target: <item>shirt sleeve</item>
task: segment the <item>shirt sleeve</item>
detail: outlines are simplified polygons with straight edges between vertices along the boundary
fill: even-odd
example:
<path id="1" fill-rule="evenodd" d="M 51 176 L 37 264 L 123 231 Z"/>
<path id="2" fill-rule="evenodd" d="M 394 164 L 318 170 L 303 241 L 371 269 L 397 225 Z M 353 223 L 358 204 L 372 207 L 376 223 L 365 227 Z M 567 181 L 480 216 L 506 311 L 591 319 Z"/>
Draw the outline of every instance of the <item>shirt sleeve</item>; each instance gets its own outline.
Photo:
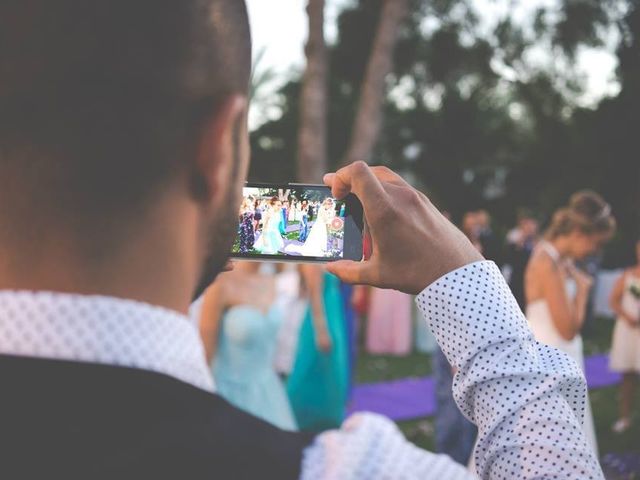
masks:
<path id="1" fill-rule="evenodd" d="M 537 343 L 529 330 L 524 317 L 498 269 L 492 262 L 478 262 L 449 273 L 423 291 L 417 298 L 417 302 L 448 359 L 457 369 L 454 385 L 454 396 L 463 413 L 478 426 L 479 434 L 474 455 L 479 478 L 493 480 L 546 478 L 563 479 L 604 479 L 602 471 L 587 444 L 581 425 L 586 399 L 586 383 L 580 367 L 565 354 Z M 348 419 L 340 429 L 322 433 L 304 453 L 301 478 L 305 480 L 336 479 L 428 479 L 467 480 L 476 477 L 448 457 L 427 452 L 409 443 L 390 420 L 374 414 L 357 414 Z"/>
<path id="2" fill-rule="evenodd" d="M 305 450 L 303 458 L 301 480 L 373 480 L 377 479 L 400 480 L 427 480 L 431 479 L 444 480 L 471 480 L 475 478 L 463 467 L 444 455 L 437 455 L 419 448 L 407 441 L 394 423 L 384 417 L 373 414 L 355 414 L 345 421 L 340 430 L 332 430 L 319 435 L 310 447 Z"/>
<path id="3" fill-rule="evenodd" d="M 548 478 L 603 479 L 602 471 L 584 436 L 581 425 L 587 399 L 586 384 L 581 368 L 564 353 L 536 342 L 531 333 L 524 317 L 494 262 L 479 262 L 468 265 L 441 278 L 418 296 L 417 302 L 450 363 L 457 368 L 453 389 L 454 397 L 463 414 L 478 426 L 479 433 L 474 454 L 477 473 L 483 479 L 511 479 Z"/>

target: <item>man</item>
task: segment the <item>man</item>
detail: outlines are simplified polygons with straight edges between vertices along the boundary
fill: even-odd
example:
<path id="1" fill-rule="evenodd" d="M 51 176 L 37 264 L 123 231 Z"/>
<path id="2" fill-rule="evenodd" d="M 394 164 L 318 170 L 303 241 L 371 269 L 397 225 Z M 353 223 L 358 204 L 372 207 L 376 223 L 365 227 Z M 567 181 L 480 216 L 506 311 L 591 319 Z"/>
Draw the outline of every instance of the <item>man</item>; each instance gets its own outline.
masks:
<path id="1" fill-rule="evenodd" d="M 501 243 L 493 231 L 491 225 L 491 217 L 487 211 L 483 209 L 479 209 L 475 214 L 478 227 L 478 240 L 481 246 L 483 256 L 487 259 L 491 260 L 501 266 L 502 262 L 502 248 Z"/>
<path id="2" fill-rule="evenodd" d="M 0 465 L 3 478 L 278 478 L 469 478 L 467 472 L 448 459 L 418 449 L 405 441 L 392 423 L 376 416 L 362 415 L 349 419 L 341 429 L 313 437 L 280 431 L 230 406 L 215 394 L 196 331 L 185 316 L 197 285 L 206 285 L 223 268 L 235 233 L 236 216 L 248 163 L 246 97 L 250 66 L 250 40 L 245 5 L 239 0 L 8 0 L 0 2 L 0 386 Z M 373 242 L 371 259 L 362 263 L 338 262 L 328 268 L 346 282 L 396 288 L 415 295 L 451 363 L 458 369 L 455 389 L 460 408 L 480 427 L 475 459 L 482 478 L 602 478 L 597 462 L 588 449 L 579 425 L 586 390 L 578 367 L 561 354 L 535 344 L 501 276 L 427 200 L 391 172 L 357 163 L 325 178 L 338 199 L 353 191 L 363 202 Z"/>
<path id="3" fill-rule="evenodd" d="M 507 233 L 506 241 L 505 264 L 502 268 L 503 273 L 517 302 L 524 311 L 526 304 L 524 292 L 524 273 L 532 252 L 538 240 L 538 222 L 533 215 L 525 210 L 521 210 L 518 214 L 517 226 Z"/>

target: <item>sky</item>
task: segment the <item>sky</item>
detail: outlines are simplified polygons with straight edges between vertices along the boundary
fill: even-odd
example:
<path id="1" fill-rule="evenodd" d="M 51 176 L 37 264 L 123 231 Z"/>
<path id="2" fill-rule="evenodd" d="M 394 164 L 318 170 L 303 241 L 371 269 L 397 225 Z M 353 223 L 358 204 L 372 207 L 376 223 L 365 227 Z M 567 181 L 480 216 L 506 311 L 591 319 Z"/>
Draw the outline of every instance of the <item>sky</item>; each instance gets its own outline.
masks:
<path id="1" fill-rule="evenodd" d="M 306 0 L 246 0 L 248 5 L 253 37 L 254 57 L 262 52 L 259 69 L 267 69 L 275 73 L 275 79 L 267 85 L 262 93 L 267 97 L 274 92 L 296 72 L 300 72 L 304 65 L 304 45 L 307 34 Z M 592 105 L 605 96 L 616 94 L 619 87 L 615 80 L 616 58 L 610 52 L 601 50 L 582 48 L 579 53 L 578 68 L 587 81 L 587 89 L 580 103 L 586 106 Z M 558 0 L 522 0 L 513 2 L 490 0 L 474 0 L 477 10 L 483 13 L 488 29 L 505 12 L 509 4 L 518 5 L 512 13 L 517 17 L 524 18 L 532 13 L 538 5 L 554 5 Z M 340 11 L 354 0 L 326 0 L 325 33 L 328 42 L 333 42 L 337 34 L 336 20 Z M 269 108 L 251 111 L 250 122 L 253 129 L 268 117 Z M 264 96 L 258 102 L 265 102 Z"/>
<path id="2" fill-rule="evenodd" d="M 263 59 L 264 65 L 273 68 L 281 73 L 286 73 L 292 66 L 300 69 L 304 64 L 304 44 L 307 34 L 306 0 L 247 0 L 252 30 L 254 49 L 254 56 L 264 49 Z M 325 36 L 329 42 L 333 41 L 337 35 L 336 20 L 342 7 L 349 4 L 351 0 L 326 0 L 325 23 Z"/>

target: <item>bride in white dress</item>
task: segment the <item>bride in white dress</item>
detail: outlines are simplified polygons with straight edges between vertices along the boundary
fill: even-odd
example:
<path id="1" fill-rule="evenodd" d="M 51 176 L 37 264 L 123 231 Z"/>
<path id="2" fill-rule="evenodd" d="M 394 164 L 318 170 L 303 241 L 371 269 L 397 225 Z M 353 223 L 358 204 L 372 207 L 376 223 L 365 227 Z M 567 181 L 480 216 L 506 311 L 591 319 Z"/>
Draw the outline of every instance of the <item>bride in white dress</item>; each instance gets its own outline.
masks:
<path id="1" fill-rule="evenodd" d="M 319 208 L 315 222 L 311 228 L 309 236 L 302 247 L 302 253 L 306 256 L 315 256 L 319 257 L 326 256 L 328 245 L 328 228 L 331 222 L 336 217 L 335 204 L 332 198 L 326 198 Z"/>
<path id="2" fill-rule="evenodd" d="M 538 341 L 566 352 L 584 369 L 582 337 L 580 333 L 585 317 L 586 308 L 593 279 L 574 265 L 573 261 L 585 258 L 595 253 L 610 239 L 616 225 L 608 205 L 598 194 L 584 191 L 572 196 L 569 206 L 557 211 L 543 241 L 536 248 L 533 253 L 525 275 L 525 290 L 527 301 L 526 314 L 531 330 Z M 583 428 L 587 439 L 597 456 L 598 448 L 590 405 L 587 401 Z"/>
<path id="3" fill-rule="evenodd" d="M 332 220 L 336 217 L 335 204 L 333 198 L 326 198 L 318 208 L 316 217 L 309 234 L 303 245 L 298 245 L 290 244 L 285 249 L 285 253 L 308 256 L 319 257 L 327 257 L 329 235 L 328 230 Z"/>

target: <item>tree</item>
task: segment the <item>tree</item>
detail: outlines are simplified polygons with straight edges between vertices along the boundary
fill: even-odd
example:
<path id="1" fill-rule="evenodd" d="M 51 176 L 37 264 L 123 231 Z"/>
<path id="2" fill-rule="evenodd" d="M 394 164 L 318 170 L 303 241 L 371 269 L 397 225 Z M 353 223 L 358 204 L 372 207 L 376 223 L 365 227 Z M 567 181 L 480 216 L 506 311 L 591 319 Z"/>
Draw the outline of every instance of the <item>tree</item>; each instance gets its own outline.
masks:
<path id="1" fill-rule="evenodd" d="M 638 62 L 640 47 L 636 15 L 631 15 L 633 0 L 562 0 L 547 3 L 534 15 L 517 18 L 507 10 L 502 18 L 483 18 L 475 0 L 410 0 L 393 48 L 391 67 L 378 99 L 385 125 L 374 138 L 368 158 L 391 167 L 410 177 L 443 207 L 457 217 L 469 208 L 489 208 L 497 224 L 505 227 L 513 221 L 517 207 L 530 207 L 546 217 L 567 201 L 569 195 L 580 188 L 593 188 L 609 199 L 620 222 L 620 231 L 632 232 L 637 221 L 638 169 L 634 155 L 640 148 L 634 120 L 640 100 Z M 339 166 L 352 145 L 360 107 L 376 38 L 386 0 L 357 0 L 340 12 L 337 43 L 328 47 L 328 168 Z M 264 124 L 251 135 L 254 152 L 253 179 L 290 179 L 297 154 L 301 82 L 294 77 L 275 97 L 281 104 L 282 115 Z M 623 32 L 624 41 L 618 53 L 623 87 L 619 97 L 583 109 L 577 101 L 585 85 L 572 63 L 581 44 L 597 48 L 613 29 Z M 539 57 L 541 51 L 548 52 L 547 63 L 529 61 L 531 53 Z M 628 14 L 624 23 L 616 10 L 620 4 Z"/>
<path id="2" fill-rule="evenodd" d="M 393 62 L 393 55 L 398 35 L 398 29 L 407 13 L 408 7 L 408 0 L 385 0 L 383 4 L 378 27 L 363 82 L 350 145 L 345 156 L 344 164 L 352 163 L 357 160 L 370 161 L 377 140 L 381 129 L 383 112 L 382 108 L 385 95 L 386 79 L 392 70 Z"/>
<path id="3" fill-rule="evenodd" d="M 327 55 L 324 34 L 324 0 L 309 0 L 307 9 L 309 28 L 309 36 L 305 48 L 307 62 L 302 82 L 302 88 L 300 96 L 300 122 L 298 134 L 297 175 L 299 181 L 307 183 L 317 183 L 321 181 L 323 175 L 327 170 L 327 132 Z"/>

